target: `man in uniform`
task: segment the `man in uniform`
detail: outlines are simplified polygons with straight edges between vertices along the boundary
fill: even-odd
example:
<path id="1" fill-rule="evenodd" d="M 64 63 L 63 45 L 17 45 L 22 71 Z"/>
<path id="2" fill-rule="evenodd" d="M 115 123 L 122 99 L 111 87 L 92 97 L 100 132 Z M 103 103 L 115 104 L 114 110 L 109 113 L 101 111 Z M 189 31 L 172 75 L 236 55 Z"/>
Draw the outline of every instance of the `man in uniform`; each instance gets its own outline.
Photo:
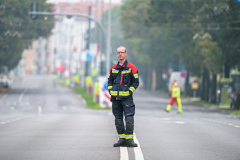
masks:
<path id="1" fill-rule="evenodd" d="M 181 93 L 179 85 L 176 81 L 175 79 L 173 82 L 173 84 L 171 90 L 171 98 L 169 103 L 166 109 L 167 112 L 171 112 L 170 111 L 174 102 L 176 102 L 178 107 L 178 113 L 182 113 L 183 112 L 182 108 L 181 99 L 180 95 L 181 97 Z"/>
<path id="2" fill-rule="evenodd" d="M 119 137 L 119 141 L 112 146 L 117 147 L 124 146 L 131 147 L 137 147 L 137 144 L 134 142 L 133 137 L 134 123 L 135 105 L 133 101 L 133 94 L 139 85 L 139 81 L 138 72 L 137 68 L 131 63 L 129 63 L 126 59 L 127 54 L 126 49 L 125 47 L 121 46 L 117 49 L 117 54 L 119 61 L 119 62 L 111 67 L 108 79 L 108 89 L 111 96 L 112 106 L 113 115 L 115 116 L 115 124 L 117 132 Z M 127 128 L 125 128 L 123 120 L 123 113 L 125 117 L 126 127 Z"/>

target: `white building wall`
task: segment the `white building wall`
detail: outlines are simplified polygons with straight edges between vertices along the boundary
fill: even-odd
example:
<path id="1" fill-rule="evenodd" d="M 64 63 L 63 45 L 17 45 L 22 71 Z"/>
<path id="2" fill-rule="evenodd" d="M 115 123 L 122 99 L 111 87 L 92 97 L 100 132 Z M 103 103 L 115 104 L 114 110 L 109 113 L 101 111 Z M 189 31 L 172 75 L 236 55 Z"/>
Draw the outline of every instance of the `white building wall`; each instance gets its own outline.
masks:
<path id="1" fill-rule="evenodd" d="M 56 59 L 52 59 L 52 63 L 54 63 L 56 68 L 56 66 L 60 66 L 62 63 L 66 65 L 67 69 L 69 66 L 69 62 L 71 68 L 76 71 L 80 69 L 81 67 L 81 62 L 83 59 L 83 55 L 81 55 L 85 49 L 86 45 L 85 37 L 87 36 L 88 24 L 88 19 L 77 20 L 73 17 L 70 19 L 66 17 L 65 17 L 60 20 L 55 21 L 55 26 L 52 32 L 53 32 L 52 44 L 55 45 L 51 48 L 56 48 L 57 50 L 57 54 L 53 57 Z M 74 51 L 73 50 L 73 46 L 76 45 L 78 50 Z M 95 26 L 94 22 L 91 23 L 91 29 Z"/>

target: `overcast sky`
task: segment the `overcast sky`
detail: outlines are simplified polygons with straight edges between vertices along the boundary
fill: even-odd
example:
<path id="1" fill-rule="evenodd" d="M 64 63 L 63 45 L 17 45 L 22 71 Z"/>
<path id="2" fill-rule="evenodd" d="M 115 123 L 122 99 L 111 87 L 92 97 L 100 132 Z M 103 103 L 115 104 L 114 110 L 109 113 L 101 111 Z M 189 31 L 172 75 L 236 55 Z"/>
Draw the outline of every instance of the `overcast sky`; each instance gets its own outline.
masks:
<path id="1" fill-rule="evenodd" d="M 47 2 L 54 3 L 65 2 L 76 3 L 74 2 L 86 1 L 84 2 L 89 1 L 96 2 L 96 0 L 47 0 Z M 111 2 L 119 3 L 123 0 L 111 0 Z M 109 0 L 104 0 L 105 2 L 109 2 Z M 103 0 L 98 0 L 98 2 L 101 2 Z"/>

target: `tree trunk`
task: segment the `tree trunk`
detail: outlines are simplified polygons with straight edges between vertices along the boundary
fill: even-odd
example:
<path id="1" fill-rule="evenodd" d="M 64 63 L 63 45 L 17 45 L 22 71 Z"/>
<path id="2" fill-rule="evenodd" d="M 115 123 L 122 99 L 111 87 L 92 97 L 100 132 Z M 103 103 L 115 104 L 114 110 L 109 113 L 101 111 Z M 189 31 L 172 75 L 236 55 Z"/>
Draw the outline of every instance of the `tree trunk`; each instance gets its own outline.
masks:
<path id="1" fill-rule="evenodd" d="M 154 91 L 156 90 L 157 79 L 156 76 L 156 71 L 154 68 L 152 71 L 152 81 L 151 85 L 152 83 L 151 90 Z"/>
<path id="2" fill-rule="evenodd" d="M 209 93 L 210 85 L 209 72 L 206 68 L 205 70 L 205 76 L 206 80 L 205 91 L 205 95 L 204 100 L 208 102 L 209 100 Z"/>
<path id="3" fill-rule="evenodd" d="M 238 109 L 239 111 L 240 107 L 240 92 L 239 90 L 236 96 L 237 96 L 234 106 L 234 109 Z"/>
<path id="4" fill-rule="evenodd" d="M 225 63 L 224 66 L 224 78 L 230 78 L 230 68 L 231 68 L 229 64 Z"/>
<path id="5" fill-rule="evenodd" d="M 189 76 L 190 72 L 191 71 L 187 70 L 187 75 L 185 83 L 185 95 L 188 96 L 190 95 L 190 91 L 189 80 Z"/>
<path id="6" fill-rule="evenodd" d="M 162 73 L 162 69 L 158 68 L 157 69 L 157 84 L 156 89 L 158 90 L 162 90 L 163 89 L 162 84 L 163 84 Z"/>
<path id="7" fill-rule="evenodd" d="M 204 100 L 205 94 L 205 80 L 206 82 L 205 77 L 205 69 L 202 74 L 202 79 L 201 92 L 201 100 Z"/>
<path id="8" fill-rule="evenodd" d="M 152 84 L 151 86 L 152 78 L 152 67 L 149 66 L 148 68 L 147 77 L 146 89 L 148 90 L 152 90 L 151 89 Z"/>
<path id="9" fill-rule="evenodd" d="M 216 96 L 217 82 L 217 78 L 216 74 L 214 74 L 212 79 L 211 88 L 211 103 L 216 103 L 217 101 L 216 100 Z"/>

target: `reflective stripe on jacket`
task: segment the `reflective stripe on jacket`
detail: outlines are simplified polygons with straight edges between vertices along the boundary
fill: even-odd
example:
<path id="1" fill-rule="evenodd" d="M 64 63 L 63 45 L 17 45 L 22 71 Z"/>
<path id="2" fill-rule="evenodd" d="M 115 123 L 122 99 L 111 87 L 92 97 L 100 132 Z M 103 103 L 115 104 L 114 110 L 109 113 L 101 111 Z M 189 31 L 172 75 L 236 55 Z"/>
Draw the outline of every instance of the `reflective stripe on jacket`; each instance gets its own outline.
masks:
<path id="1" fill-rule="evenodd" d="M 172 87 L 172 91 L 171 96 L 175 98 L 176 97 L 180 97 L 181 95 L 180 88 L 177 82 L 175 82 Z"/>
<path id="2" fill-rule="evenodd" d="M 118 65 L 120 64 L 118 63 L 112 66 L 110 72 L 109 71 L 108 84 L 108 89 L 112 100 L 124 100 L 133 99 L 132 97 L 132 93 L 136 90 L 139 85 L 139 81 L 138 72 L 137 68 L 131 63 L 130 63 L 126 60 L 122 66 Z"/>

